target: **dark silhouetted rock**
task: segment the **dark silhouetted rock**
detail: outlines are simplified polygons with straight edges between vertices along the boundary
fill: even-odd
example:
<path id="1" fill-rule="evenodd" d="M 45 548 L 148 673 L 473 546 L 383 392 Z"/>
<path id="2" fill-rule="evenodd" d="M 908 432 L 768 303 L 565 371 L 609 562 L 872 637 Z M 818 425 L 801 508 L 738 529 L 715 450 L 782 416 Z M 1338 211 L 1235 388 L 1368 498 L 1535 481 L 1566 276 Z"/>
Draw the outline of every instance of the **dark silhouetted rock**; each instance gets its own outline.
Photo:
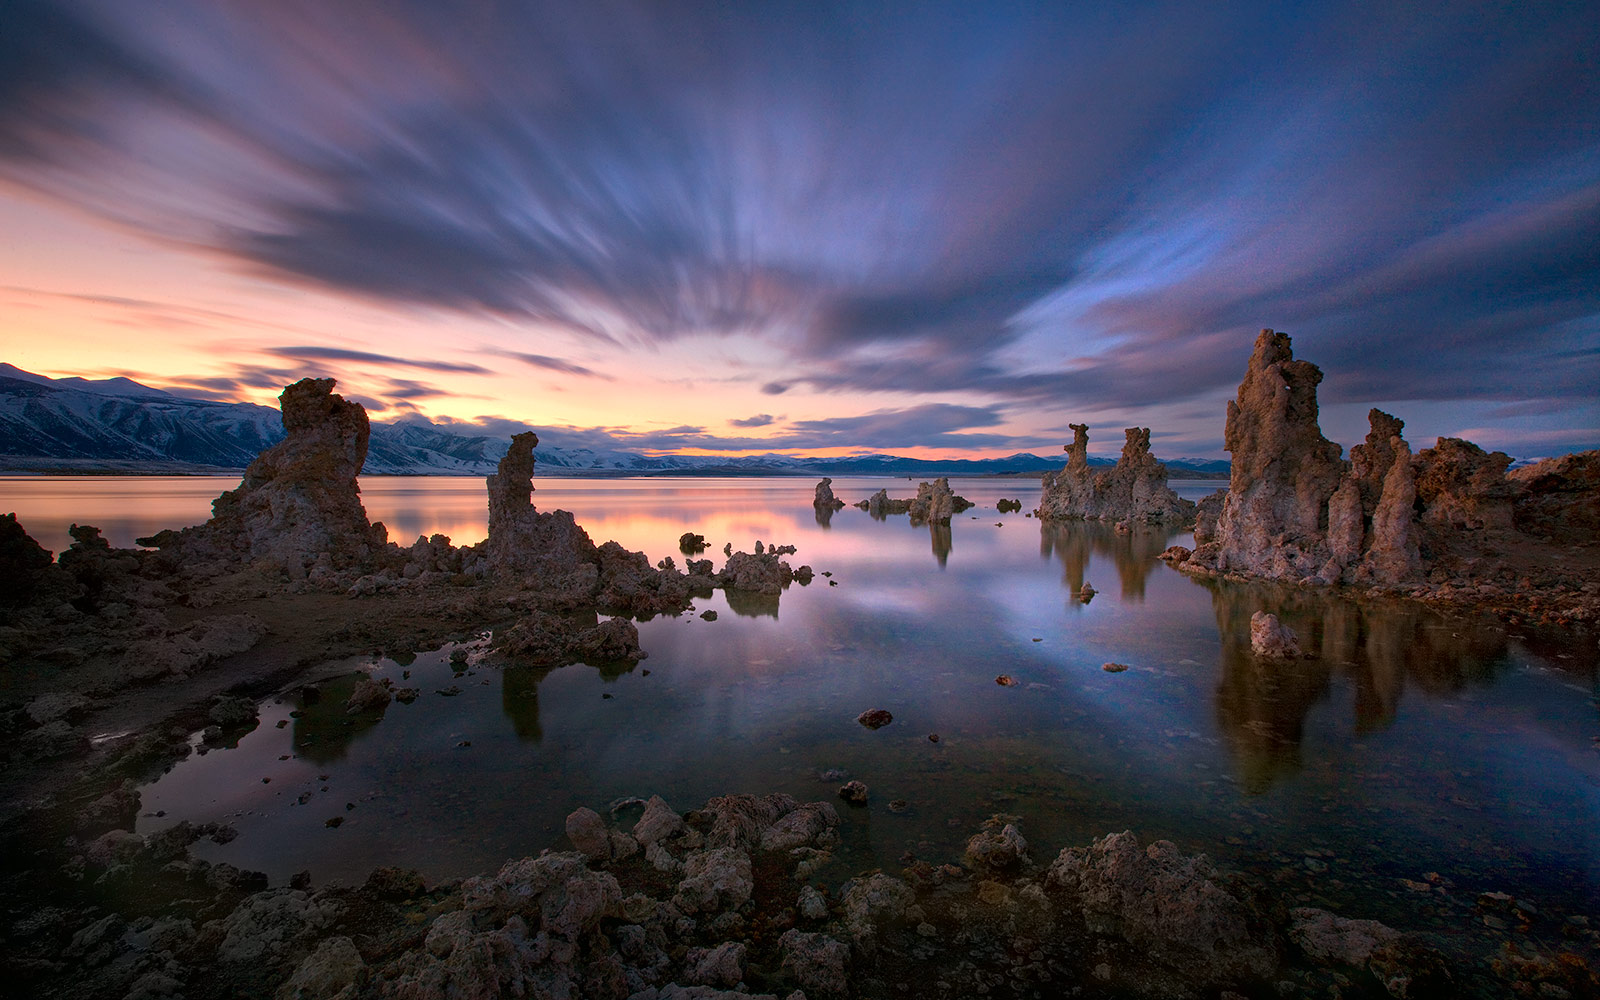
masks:
<path id="1" fill-rule="evenodd" d="M 584 530 L 575 523 L 572 513 L 561 510 L 545 513 L 536 510 L 531 501 L 537 437 L 532 431 L 515 434 L 496 474 L 487 477 L 489 511 L 487 553 L 490 570 L 497 575 L 530 575 L 548 578 L 572 574 L 585 564 L 599 564 L 597 548 Z"/>
<path id="2" fill-rule="evenodd" d="M 363 407 L 332 392 L 335 380 L 307 378 L 285 388 L 279 399 L 286 439 L 262 452 L 247 468 L 240 486 L 213 501 L 213 517 L 203 525 L 138 540 L 190 565 L 213 562 L 253 564 L 284 571 L 291 580 L 323 581 L 336 571 L 350 569 L 370 572 L 388 549 L 385 527 L 370 522 L 362 505 L 357 478 L 366 457 L 370 426 Z"/>
<path id="3" fill-rule="evenodd" d="M 845 506 L 844 502 L 835 497 L 831 488 L 832 478 L 823 478 L 817 485 L 815 491 L 814 506 L 819 508 L 832 509 L 838 509 Z"/>
<path id="4" fill-rule="evenodd" d="M 0 605 L 15 606 L 25 604 L 34 598 L 47 578 L 53 565 L 51 552 L 43 548 L 22 528 L 14 512 L 0 516 Z"/>
<path id="5" fill-rule="evenodd" d="M 870 729 L 878 729 L 891 723 L 893 719 L 892 714 L 884 709 L 871 709 L 863 712 L 858 716 L 857 722 Z"/>

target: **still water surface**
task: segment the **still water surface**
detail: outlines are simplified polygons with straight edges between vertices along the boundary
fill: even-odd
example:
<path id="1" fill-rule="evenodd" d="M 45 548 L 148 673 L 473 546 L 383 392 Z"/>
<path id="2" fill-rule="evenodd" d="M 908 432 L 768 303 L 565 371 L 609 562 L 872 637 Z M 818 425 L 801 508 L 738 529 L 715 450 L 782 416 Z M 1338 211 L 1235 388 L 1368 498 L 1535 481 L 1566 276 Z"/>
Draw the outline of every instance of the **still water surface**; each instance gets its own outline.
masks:
<path id="1" fill-rule="evenodd" d="M 794 543 L 793 562 L 833 574 L 771 600 L 706 597 L 688 614 L 639 623 L 646 661 L 620 673 L 582 665 L 537 671 L 484 660 L 458 678 L 444 649 L 398 661 L 360 658 L 329 665 L 322 700 L 268 699 L 257 728 L 232 747 L 192 757 L 143 790 L 142 833 L 182 819 L 231 822 L 240 836 L 205 856 L 284 878 L 296 871 L 355 880 L 376 864 L 407 864 L 441 876 L 480 871 L 555 842 L 571 809 L 657 793 L 681 810 L 728 791 L 787 791 L 803 799 L 832 798 L 843 773 L 870 785 L 870 805 L 846 809 L 838 877 L 875 865 L 895 870 L 907 850 L 936 861 L 957 857 L 966 836 L 996 811 L 1018 816 L 1038 858 L 1120 828 L 1172 840 L 1273 880 L 1292 898 L 1425 927 L 1432 909 L 1415 887 L 1431 874 L 1465 893 L 1501 889 L 1561 912 L 1600 910 L 1600 773 L 1594 637 L 1544 633 L 1290 589 L 1199 584 L 1153 558 L 1188 536 L 1143 529 L 1122 537 L 1099 525 L 1049 525 L 994 509 L 1001 496 L 1037 505 L 1037 481 L 965 480 L 952 485 L 978 504 L 943 532 L 846 508 L 824 523 L 811 508 L 811 480 L 538 480 L 535 504 L 572 510 L 593 537 L 680 560 L 675 540 L 688 529 L 707 535 L 718 566 L 722 544 Z M 0 503 L 55 548 L 72 520 L 99 524 L 115 542 L 206 517 L 210 498 L 235 480 L 33 480 L 0 481 Z M 362 481 L 367 510 L 400 542 L 437 530 L 465 543 L 483 537 L 484 497 L 481 480 L 377 478 Z M 1315 656 L 1287 664 L 1261 664 L 1248 651 L 1248 616 L 1263 607 L 1281 614 Z M 346 717 L 342 703 L 359 670 L 422 689 L 422 698 L 374 717 Z M 835 493 L 852 502 L 888 485 L 892 497 L 915 493 L 912 481 L 836 479 Z M 854 722 L 864 708 L 888 708 L 894 724 L 872 732 Z M 1072 597 L 1085 580 L 1100 592 L 1086 605 Z M 1190 482 L 1179 490 L 1194 499 L 1215 485 Z"/>

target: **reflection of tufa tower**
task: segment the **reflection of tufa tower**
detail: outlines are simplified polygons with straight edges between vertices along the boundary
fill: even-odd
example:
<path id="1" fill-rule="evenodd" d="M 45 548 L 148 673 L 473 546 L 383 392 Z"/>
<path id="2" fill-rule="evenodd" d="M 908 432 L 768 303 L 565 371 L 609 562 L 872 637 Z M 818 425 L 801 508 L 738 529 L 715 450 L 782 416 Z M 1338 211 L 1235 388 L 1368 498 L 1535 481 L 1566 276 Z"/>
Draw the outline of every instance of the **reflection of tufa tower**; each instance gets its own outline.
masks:
<path id="1" fill-rule="evenodd" d="M 1062 561 L 1064 568 L 1063 581 L 1072 593 L 1078 593 L 1084 584 L 1087 567 L 1092 555 L 1108 558 L 1116 568 L 1123 598 L 1142 602 L 1149 576 L 1160 565 L 1157 558 L 1178 530 L 1157 524 L 1135 524 L 1128 533 L 1119 533 L 1109 524 L 1103 522 L 1068 520 L 1040 520 L 1040 555 L 1048 559 L 1053 552 Z"/>
<path id="2" fill-rule="evenodd" d="M 1350 601 L 1282 585 L 1211 582 L 1221 648 L 1215 714 L 1239 765 L 1241 784 L 1249 793 L 1261 792 L 1300 767 L 1304 721 L 1314 705 L 1328 698 L 1333 680 L 1345 676 L 1354 689 L 1353 728 L 1357 733 L 1384 728 L 1393 720 L 1408 681 L 1420 689 L 1439 694 L 1454 692 L 1474 680 L 1488 680 L 1505 657 L 1507 641 L 1500 630 L 1448 622 L 1429 610 L 1410 605 Z M 1249 618 L 1257 610 L 1270 610 L 1297 633 L 1305 658 L 1286 660 L 1257 657 L 1250 648 Z"/>

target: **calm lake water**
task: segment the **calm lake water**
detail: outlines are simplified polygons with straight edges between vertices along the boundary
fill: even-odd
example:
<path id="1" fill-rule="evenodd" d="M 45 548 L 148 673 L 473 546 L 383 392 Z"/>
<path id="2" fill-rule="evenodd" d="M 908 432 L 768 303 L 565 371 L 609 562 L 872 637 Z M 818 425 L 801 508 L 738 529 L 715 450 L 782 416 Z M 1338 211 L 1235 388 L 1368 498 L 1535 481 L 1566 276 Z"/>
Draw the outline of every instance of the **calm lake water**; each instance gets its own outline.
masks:
<path id="1" fill-rule="evenodd" d="M 1289 589 L 1197 584 L 1153 558 L 1188 536 L 1143 529 L 1122 537 L 1099 525 L 1048 525 L 994 508 L 1002 496 L 1037 505 L 1038 481 L 956 480 L 952 486 L 979 505 L 942 532 L 845 508 L 823 524 L 811 510 L 812 480 L 536 480 L 535 505 L 571 509 L 593 537 L 679 560 L 675 540 L 688 529 L 704 534 L 720 567 L 722 544 L 794 543 L 792 562 L 831 573 L 772 602 L 714 594 L 687 614 L 639 623 L 647 660 L 620 674 L 582 665 L 539 671 L 482 661 L 457 678 L 443 649 L 402 662 L 361 658 L 330 664 L 321 702 L 268 699 L 257 728 L 232 747 L 192 757 L 144 789 L 144 833 L 181 819 L 228 821 L 240 832 L 228 846 L 198 845 L 204 856 L 284 878 L 299 870 L 354 881 L 376 864 L 406 864 L 440 876 L 481 871 L 556 842 L 571 809 L 659 793 L 681 811 L 728 791 L 787 791 L 803 799 L 832 799 L 844 774 L 870 785 L 870 805 L 847 809 L 835 878 L 877 865 L 896 871 L 905 852 L 951 860 L 981 821 L 997 811 L 1018 816 L 1037 857 L 1127 827 L 1274 880 L 1289 898 L 1422 928 L 1435 918 L 1429 895 L 1401 880 L 1450 882 L 1458 894 L 1502 889 L 1556 912 L 1600 911 L 1600 754 L 1594 640 Z M 49 547 L 61 548 L 72 520 L 100 525 L 114 542 L 205 518 L 211 497 L 237 481 L 189 479 L 0 480 L 0 501 Z M 485 533 L 482 480 L 379 478 L 362 481 L 368 510 L 400 543 L 436 530 L 468 543 Z M 1261 608 L 1277 611 L 1316 655 L 1287 664 L 1261 664 L 1248 653 L 1248 618 Z M 422 689 L 414 705 L 391 704 L 380 719 L 346 717 L 341 702 L 360 671 Z M 914 495 L 915 481 L 836 479 L 834 491 L 849 503 L 887 486 L 892 497 Z M 868 707 L 892 711 L 893 724 L 870 732 L 854 721 Z M 1085 580 L 1100 592 L 1086 605 L 1072 597 Z M 1198 498 L 1217 484 L 1185 483 L 1179 492 Z"/>

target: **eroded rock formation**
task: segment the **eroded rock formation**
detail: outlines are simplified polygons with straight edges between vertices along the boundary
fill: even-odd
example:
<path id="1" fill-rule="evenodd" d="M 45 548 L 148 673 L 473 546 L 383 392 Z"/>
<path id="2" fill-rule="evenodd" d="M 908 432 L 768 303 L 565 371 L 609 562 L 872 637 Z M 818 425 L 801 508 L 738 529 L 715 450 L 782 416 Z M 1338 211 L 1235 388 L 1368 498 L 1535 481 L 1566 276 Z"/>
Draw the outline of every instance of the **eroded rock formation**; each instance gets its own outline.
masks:
<path id="1" fill-rule="evenodd" d="M 832 478 L 825 478 L 818 482 L 815 490 L 814 507 L 821 509 L 838 509 L 845 506 L 844 502 L 836 498 L 831 488 Z"/>
<path id="2" fill-rule="evenodd" d="M 530 431 L 515 435 L 508 450 L 500 462 L 497 473 L 487 477 L 489 515 L 487 553 L 490 570 L 497 575 L 534 574 L 550 577 L 571 574 L 585 564 L 599 564 L 598 548 L 569 511 L 538 512 L 531 502 L 537 435 Z"/>
<path id="3" fill-rule="evenodd" d="M 306 378 L 285 388 L 279 399 L 286 439 L 262 452 L 247 468 L 240 486 L 213 501 L 213 517 L 203 525 L 141 539 L 139 544 L 155 546 L 193 568 L 198 564 L 248 564 L 285 573 L 291 580 L 327 580 L 343 569 L 370 571 L 387 550 L 387 534 L 382 524 L 370 523 L 361 502 L 357 477 L 366 458 L 370 426 L 363 407 L 332 392 L 336 380 Z"/>
<path id="4" fill-rule="evenodd" d="M 867 511 L 870 517 L 881 520 L 891 515 L 908 513 L 914 523 L 947 524 L 953 515 L 972 508 L 975 504 L 965 498 L 953 493 L 945 476 L 930 482 L 920 482 L 916 498 L 910 499 L 892 499 L 884 488 L 866 500 L 857 502 L 854 506 Z"/>
<path id="5" fill-rule="evenodd" d="M 1088 425 L 1073 424 L 1074 442 L 1063 447 L 1070 457 L 1066 468 L 1044 477 L 1038 516 L 1053 519 L 1086 519 L 1184 522 L 1194 518 L 1195 504 L 1178 496 L 1167 485 L 1167 468 L 1149 452 L 1149 428 L 1127 428 L 1124 447 L 1115 467 L 1094 474 L 1087 462 Z"/>
<path id="6" fill-rule="evenodd" d="M 1521 616 L 1517 593 L 1538 595 L 1524 602 L 1535 616 L 1561 621 L 1600 619 L 1600 593 L 1583 589 L 1600 556 L 1600 451 L 1566 456 L 1508 473 L 1511 457 L 1450 437 L 1414 455 L 1402 435 L 1403 421 L 1374 408 L 1369 414 L 1370 432 L 1344 461 L 1338 445 L 1321 436 L 1315 388 L 1323 376 L 1315 364 L 1294 360 L 1287 335 L 1264 329 L 1258 338 L 1237 397 L 1228 407 L 1225 447 L 1233 454 L 1231 488 L 1200 503 L 1192 556 L 1172 559 L 1187 573 L 1276 579 L 1304 583 L 1341 583 L 1403 591 L 1432 600 L 1497 606 Z"/>
<path id="7" fill-rule="evenodd" d="M 1317 365 L 1294 359 L 1289 336 L 1264 329 L 1257 339 L 1236 399 L 1229 402 L 1224 446 L 1233 456 L 1230 488 L 1217 505 L 1213 497 L 1202 503 L 1196 527 L 1197 550 L 1184 567 L 1279 579 L 1396 585 L 1416 580 L 1421 572 L 1419 538 L 1413 513 L 1418 488 L 1409 447 L 1401 436 L 1404 422 L 1375 408 L 1369 414 L 1370 431 L 1364 443 L 1354 448 L 1349 463 L 1341 457 L 1342 448 L 1322 435 L 1318 421 L 1317 387 L 1323 376 Z"/>
<path id="8" fill-rule="evenodd" d="M 919 484 L 917 496 L 909 505 L 908 512 L 913 522 L 925 522 L 931 524 L 948 524 L 951 517 L 955 514 L 971 508 L 973 503 L 953 493 L 946 477 L 939 477 L 931 483 L 925 482 Z"/>

